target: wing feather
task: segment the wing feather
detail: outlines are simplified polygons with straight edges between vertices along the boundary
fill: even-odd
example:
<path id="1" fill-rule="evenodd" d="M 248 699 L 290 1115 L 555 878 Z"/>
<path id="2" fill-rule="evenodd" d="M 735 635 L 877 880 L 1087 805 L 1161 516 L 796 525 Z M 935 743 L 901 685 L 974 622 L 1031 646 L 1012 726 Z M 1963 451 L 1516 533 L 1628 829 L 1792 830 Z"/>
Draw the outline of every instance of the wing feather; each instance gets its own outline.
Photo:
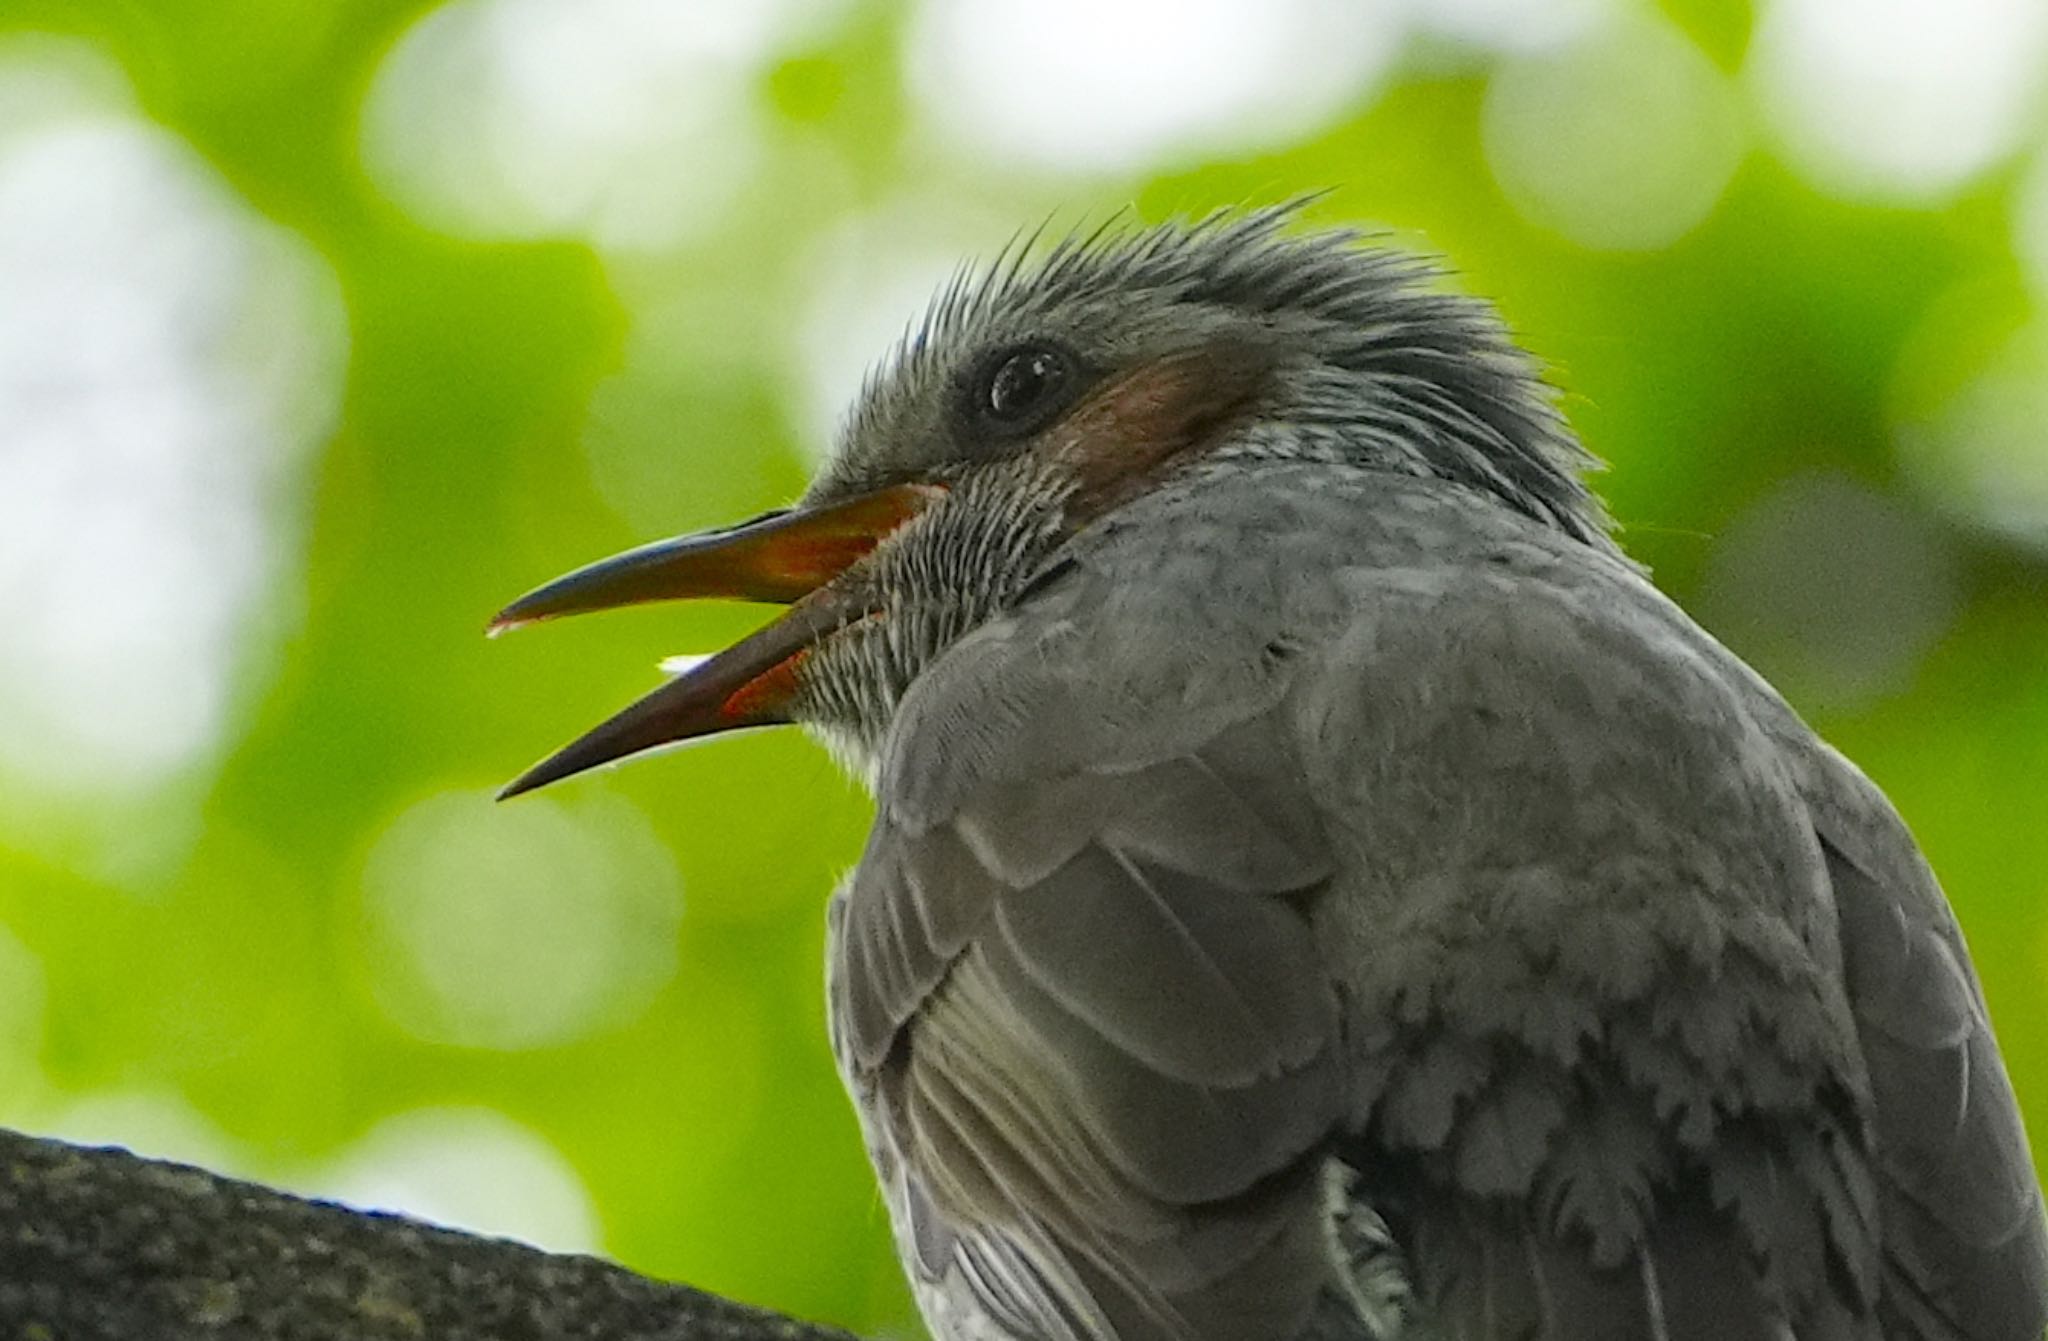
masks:
<path id="1" fill-rule="evenodd" d="M 907 825 L 880 819 L 839 912 L 833 1006 L 847 1062 L 866 1075 L 925 1216 L 943 1223 L 917 1240 L 921 1270 L 946 1273 L 1021 1336 L 1267 1340 L 1309 1315 L 1329 1268 L 1317 1224 L 1316 1150 L 1336 1120 L 1342 1093 L 1336 998 L 1318 959 L 1307 905 L 1333 868 L 1310 811 L 1286 806 L 1300 782 L 1260 785 L 1252 772 L 1285 767 L 1272 722 L 1235 723 L 1185 756 L 1075 771 L 1026 786 L 998 781 L 960 790 L 950 810 Z M 950 1244 L 951 1261 L 932 1264 L 933 1243 Z"/>
<path id="2" fill-rule="evenodd" d="M 1823 838 L 1841 925 L 1845 976 L 1874 1087 L 1887 1306 L 1894 1336 L 1922 1341 L 2036 1341 L 2048 1327 L 2048 1227 L 2018 1110 L 1959 931 L 1931 875 L 1887 806 L 1850 780 L 1835 785 L 1846 795 Z"/>

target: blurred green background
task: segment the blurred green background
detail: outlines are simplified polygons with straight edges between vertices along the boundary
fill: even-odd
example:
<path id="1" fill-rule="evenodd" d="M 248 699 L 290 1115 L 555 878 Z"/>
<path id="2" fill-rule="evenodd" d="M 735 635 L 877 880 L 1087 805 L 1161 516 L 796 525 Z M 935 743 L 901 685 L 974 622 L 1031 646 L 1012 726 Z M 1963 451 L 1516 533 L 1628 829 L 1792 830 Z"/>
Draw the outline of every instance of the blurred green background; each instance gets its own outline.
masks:
<path id="1" fill-rule="evenodd" d="M 1143 220 L 1328 187 L 1312 218 L 1363 221 L 1444 253 L 1554 367 L 1638 556 L 1885 786 L 1919 833 L 1969 932 L 2036 1137 L 2048 1134 L 2048 179 L 2042 92 L 2048 10 L 2020 0 L 1787 0 L 1760 10 L 1710 1 L 932 0 L 0 0 L 0 1123 L 190 1159 L 275 1183 L 611 1255 L 639 1269 L 879 1333 L 914 1329 L 820 1024 L 821 904 L 861 839 L 867 803 L 795 732 L 730 739 L 494 808 L 491 787 L 654 682 L 656 657 L 717 646 L 762 618 L 746 607 L 637 610 L 486 643 L 485 617 L 524 587 L 615 548 L 773 507 L 799 488 L 861 373 L 956 263 L 1049 216 L 1061 228 L 1132 203 Z"/>

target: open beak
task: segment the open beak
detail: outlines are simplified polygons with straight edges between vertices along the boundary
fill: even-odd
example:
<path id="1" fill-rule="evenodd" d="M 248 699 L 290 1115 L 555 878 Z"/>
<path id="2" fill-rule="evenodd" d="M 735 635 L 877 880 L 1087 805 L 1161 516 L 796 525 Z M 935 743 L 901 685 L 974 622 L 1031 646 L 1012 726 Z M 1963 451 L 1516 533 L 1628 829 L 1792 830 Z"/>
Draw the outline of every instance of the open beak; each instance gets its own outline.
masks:
<path id="1" fill-rule="evenodd" d="M 788 722 L 787 708 L 797 688 L 796 669 L 820 638 L 874 613 L 830 583 L 944 492 L 933 485 L 903 483 L 828 505 L 769 514 L 745 525 L 658 542 L 586 566 L 526 594 L 501 610 L 488 627 L 491 634 L 559 616 L 662 600 L 720 597 L 787 603 L 791 608 L 770 624 L 654 691 L 521 774 L 498 794 L 502 800 L 649 748 L 736 728 Z"/>

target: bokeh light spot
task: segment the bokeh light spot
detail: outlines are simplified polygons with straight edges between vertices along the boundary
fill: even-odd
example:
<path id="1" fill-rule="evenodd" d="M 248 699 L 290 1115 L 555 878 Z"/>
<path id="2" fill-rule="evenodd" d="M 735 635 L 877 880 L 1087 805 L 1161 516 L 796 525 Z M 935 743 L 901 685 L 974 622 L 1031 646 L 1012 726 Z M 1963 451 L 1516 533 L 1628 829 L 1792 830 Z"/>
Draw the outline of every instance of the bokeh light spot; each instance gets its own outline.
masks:
<path id="1" fill-rule="evenodd" d="M 1902 421 L 1896 429 L 1901 461 L 1917 482 L 1967 520 L 2041 553 L 2048 553 L 2048 325 L 2036 324 L 2011 337 L 1939 404 Z"/>
<path id="2" fill-rule="evenodd" d="M 141 120 L 105 91 L 117 84 L 90 55 L 53 63 L 40 43 L 19 57 L 0 45 L 0 106 L 18 117 L 0 137 L 0 512 L 0 716 L 0 768 L 56 793 L 137 792 L 194 763 L 216 747 L 251 649 L 252 621 L 269 608 L 284 556 L 274 520 L 308 447 L 324 435 L 338 404 L 346 338 L 335 279 L 300 241 L 254 216 L 182 142 Z"/>
<path id="3" fill-rule="evenodd" d="M 0 1092 L 18 1095 L 34 1092 L 40 1083 L 40 1056 L 47 999 L 47 982 L 41 959 L 4 924 L 0 922 Z"/>
<path id="4" fill-rule="evenodd" d="M 1402 6 L 1353 0 L 1184 0 L 1169 7 L 1152 0 L 928 0 L 915 12 L 908 44 L 912 83 L 929 125 L 975 148 L 1048 168 L 1118 172 L 1189 152 L 1215 153 L 1273 143 L 1305 131 L 1373 91 L 1399 45 Z"/>
<path id="5" fill-rule="evenodd" d="M 1951 625 L 1961 597 L 1955 559 L 1936 530 L 1902 504 L 1838 475 L 1814 475 L 1787 481 L 1736 518 L 1715 541 L 1696 608 L 1703 621 L 1803 707 L 1843 711 L 1866 708 L 1875 698 L 1904 689 L 1915 667 Z"/>
<path id="6" fill-rule="evenodd" d="M 538 797 L 498 806 L 484 793 L 450 792 L 407 807 L 375 840 L 363 867 L 360 935 L 363 967 L 376 1000 L 401 1028 L 430 1041 L 511 1050 L 564 1043 L 635 1017 L 673 976 L 680 905 L 678 877 L 667 849 L 639 810 L 621 798 L 599 794 L 568 803 Z"/>
<path id="7" fill-rule="evenodd" d="M 749 77 L 792 37 L 798 19 L 815 24 L 829 8 L 783 0 L 721 0 L 717 4 L 647 0 L 457 0 L 431 11 L 404 35 L 376 75 L 363 116 L 365 165 L 393 199 L 430 225 L 461 236 L 490 239 L 582 234 L 607 247 L 633 249 L 667 247 L 712 224 L 758 166 L 760 126 L 749 100 Z"/>
<path id="8" fill-rule="evenodd" d="M 869 372 L 885 363 L 891 349 L 915 327 L 966 256 L 986 255 L 1014 231 L 1017 222 L 994 214 L 978 215 L 949 200 L 908 194 L 870 213 L 850 218 L 822 238 L 800 267 L 799 296 L 803 311 L 787 368 L 795 389 L 791 399 L 802 407 L 801 443 L 821 457 L 829 450 Z M 1063 229 L 1056 223 L 1045 230 L 1056 237 Z"/>
<path id="9" fill-rule="evenodd" d="M 2013 151 L 2038 107 L 2048 10 L 2036 0 L 1777 0 L 1765 11 L 1754 41 L 1750 66 L 1764 110 L 1786 155 L 1819 184 L 1845 196 L 1878 198 L 1940 198 Z"/>
<path id="10" fill-rule="evenodd" d="M 592 391 L 580 437 L 593 484 L 602 497 L 641 534 L 650 538 L 700 526 L 720 524 L 781 499 L 791 467 L 780 447 L 779 405 L 753 369 L 704 364 L 675 349 L 646 351 Z"/>
<path id="11" fill-rule="evenodd" d="M 2021 185 L 2013 209 L 2014 250 L 2025 267 L 2031 287 L 2037 295 L 2048 298 L 2048 151 L 2037 155 Z"/>
<path id="12" fill-rule="evenodd" d="M 1712 210 L 1741 159 L 1747 142 L 1743 114 L 1734 90 L 1708 59 L 1676 28 L 1645 16 L 1617 20 L 1563 49 L 1506 60 L 1494 73 L 1483 108 L 1483 139 L 1489 163 L 1505 192 L 1524 216 L 1589 248 L 1634 250 L 1668 246 L 1702 221 Z"/>
<path id="13" fill-rule="evenodd" d="M 597 1212 L 579 1176 L 558 1151 L 538 1134 L 498 1112 L 480 1108 L 427 1108 L 403 1113 L 384 1120 L 324 1169 L 297 1181 L 299 1191 L 365 1209 L 397 1212 L 442 1225 L 520 1240 L 556 1252 L 593 1253 L 602 1249 L 602 1231 Z"/>
<path id="14" fill-rule="evenodd" d="M 253 1162 L 247 1150 L 180 1095 L 160 1090 L 126 1089 L 103 1091 L 82 1097 L 47 1118 L 33 1122 L 32 1129 L 76 1144 L 118 1146 L 144 1157 L 174 1161 L 232 1175 L 249 1171 Z"/>
<path id="15" fill-rule="evenodd" d="M 1583 35 L 1615 9 L 1614 0 L 1430 0 L 1414 5 L 1411 19 L 1418 32 L 1472 46 L 1508 52 L 1534 52 L 1561 46 Z"/>

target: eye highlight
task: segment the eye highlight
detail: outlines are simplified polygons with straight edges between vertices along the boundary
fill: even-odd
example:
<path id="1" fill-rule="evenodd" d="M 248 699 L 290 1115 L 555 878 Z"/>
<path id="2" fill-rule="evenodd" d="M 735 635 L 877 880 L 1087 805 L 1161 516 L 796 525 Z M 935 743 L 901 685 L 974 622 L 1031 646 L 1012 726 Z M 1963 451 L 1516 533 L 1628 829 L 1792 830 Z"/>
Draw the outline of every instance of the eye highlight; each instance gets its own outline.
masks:
<path id="1" fill-rule="evenodd" d="M 1078 381 L 1074 361 L 1064 351 L 1047 344 L 1032 344 L 1011 349 L 991 359 L 974 392 L 973 409 L 987 426 L 1008 432 L 1029 432 L 1045 425 L 1070 402 Z"/>

